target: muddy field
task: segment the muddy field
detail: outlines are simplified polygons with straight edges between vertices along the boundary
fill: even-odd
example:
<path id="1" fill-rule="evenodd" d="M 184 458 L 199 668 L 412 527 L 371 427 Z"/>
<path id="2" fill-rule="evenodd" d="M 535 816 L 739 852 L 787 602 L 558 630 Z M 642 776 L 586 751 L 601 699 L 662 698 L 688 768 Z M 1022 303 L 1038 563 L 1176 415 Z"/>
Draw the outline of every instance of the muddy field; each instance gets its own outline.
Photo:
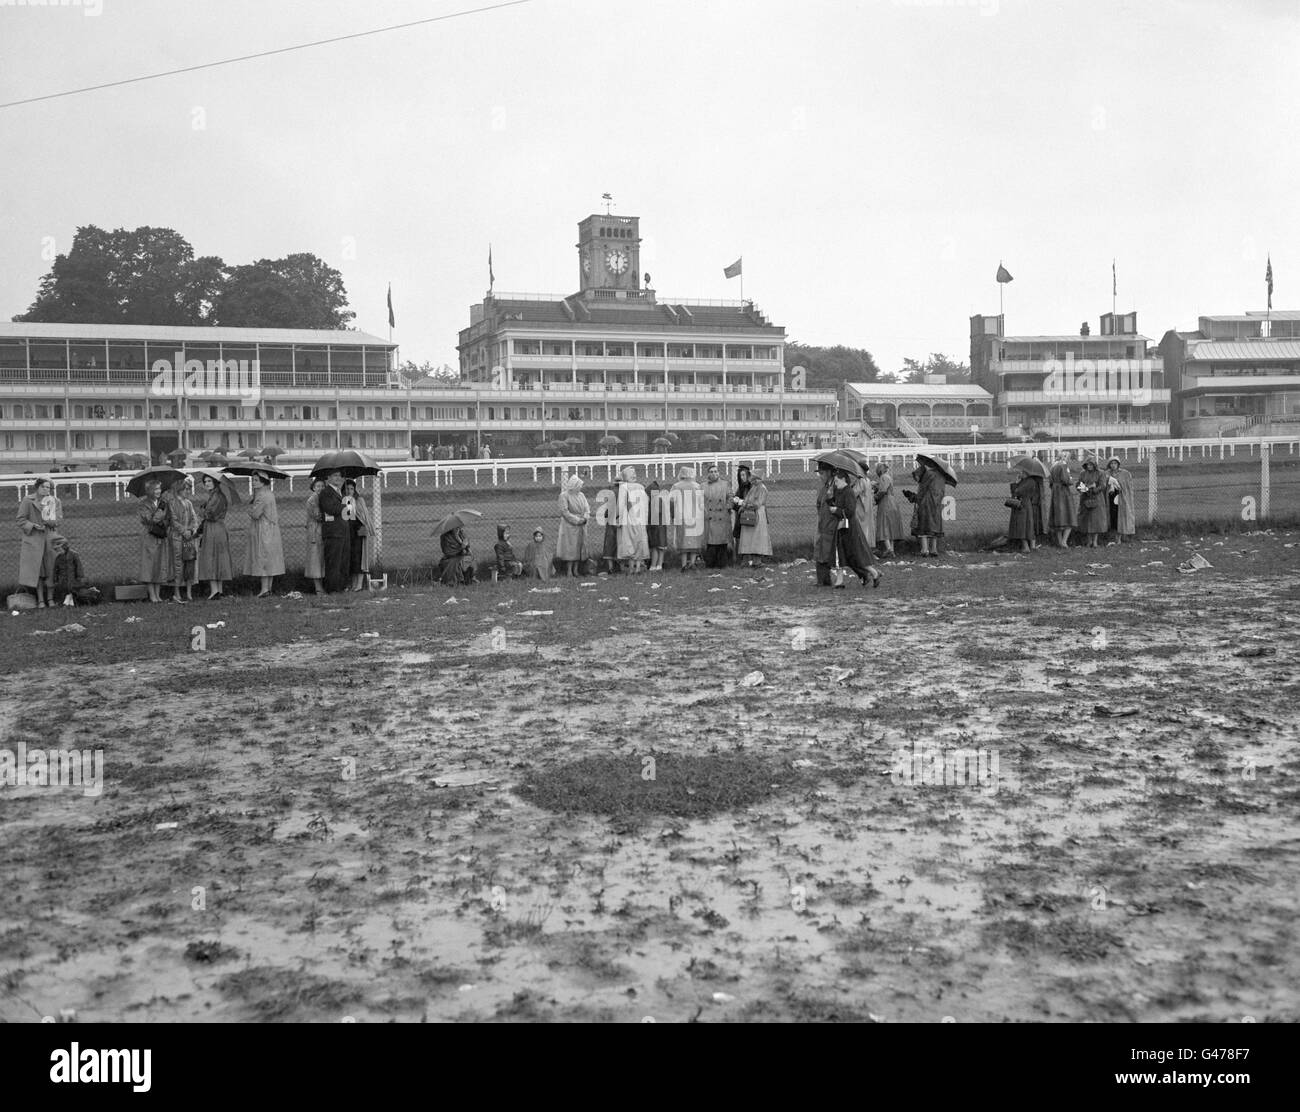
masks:
<path id="1" fill-rule="evenodd" d="M 103 794 L 72 787 L 0 786 L 0 1021 L 27 1021 L 73 1009 L 78 1020 L 491 1020 L 1234 1021 L 1299 1020 L 1300 686 L 1300 531 L 1281 531 L 1020 556 L 968 552 L 889 564 L 879 591 L 816 589 L 808 563 L 712 576 L 663 575 L 525 586 L 394 590 L 371 597 L 58 610 L 2 619 L 0 747 L 104 749 Z M 1175 570 L 1195 550 L 1214 566 L 1188 575 Z"/>

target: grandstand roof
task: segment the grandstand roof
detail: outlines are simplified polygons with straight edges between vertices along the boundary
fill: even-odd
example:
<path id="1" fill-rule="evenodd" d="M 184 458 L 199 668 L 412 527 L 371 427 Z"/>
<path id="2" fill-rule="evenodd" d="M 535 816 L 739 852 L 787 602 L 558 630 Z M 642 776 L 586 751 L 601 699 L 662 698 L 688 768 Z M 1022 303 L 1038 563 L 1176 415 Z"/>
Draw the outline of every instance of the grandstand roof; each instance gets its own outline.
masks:
<path id="1" fill-rule="evenodd" d="M 52 339 L 129 341 L 134 340 L 198 343 L 276 343 L 280 344 L 395 347 L 397 345 L 370 334 L 353 330 L 325 330 L 105 324 L 0 322 L 0 338 Z"/>
<path id="2" fill-rule="evenodd" d="M 1300 340 L 1289 339 L 1211 340 L 1190 340 L 1186 357 L 1188 361 L 1223 361 L 1296 360 L 1300 359 Z"/>
<path id="3" fill-rule="evenodd" d="M 861 383 L 847 382 L 846 387 L 864 399 L 886 401 L 901 399 L 965 400 L 991 401 L 993 397 L 988 391 L 974 384 L 921 384 L 889 382 Z"/>

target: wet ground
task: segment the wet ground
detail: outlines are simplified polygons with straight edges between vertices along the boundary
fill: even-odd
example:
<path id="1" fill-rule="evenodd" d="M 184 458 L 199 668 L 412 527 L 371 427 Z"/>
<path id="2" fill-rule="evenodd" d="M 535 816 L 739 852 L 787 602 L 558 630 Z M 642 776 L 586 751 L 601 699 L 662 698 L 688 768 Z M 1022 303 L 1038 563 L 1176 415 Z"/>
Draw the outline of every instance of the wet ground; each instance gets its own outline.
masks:
<path id="1" fill-rule="evenodd" d="M 86 631 L 52 634 L 73 612 L 10 619 L 5 640 L 24 649 L 0 705 L 0 749 L 47 744 L 105 750 L 103 795 L 43 786 L 0 787 L 0 828 L 6 849 L 0 900 L 0 1019 L 20 1022 L 74 1008 L 79 1020 L 450 1020 L 454 1019 L 1042 1021 L 1295 1020 L 1300 1017 L 1297 634 L 1300 623 L 1300 532 L 1018 556 L 969 553 L 886 565 L 882 589 L 817 590 L 808 563 L 744 572 L 577 581 L 277 602 L 278 612 L 244 599 L 207 608 L 121 606 L 74 612 Z M 635 804 L 688 757 L 739 761 L 773 780 L 747 805 L 692 818 Z M 571 762 L 597 757 L 628 807 L 592 814 L 588 798 L 545 790 Z M 204 651 L 189 651 L 192 625 L 218 622 Z M 1210 570 L 1177 572 L 1192 550 L 1208 556 Z"/>

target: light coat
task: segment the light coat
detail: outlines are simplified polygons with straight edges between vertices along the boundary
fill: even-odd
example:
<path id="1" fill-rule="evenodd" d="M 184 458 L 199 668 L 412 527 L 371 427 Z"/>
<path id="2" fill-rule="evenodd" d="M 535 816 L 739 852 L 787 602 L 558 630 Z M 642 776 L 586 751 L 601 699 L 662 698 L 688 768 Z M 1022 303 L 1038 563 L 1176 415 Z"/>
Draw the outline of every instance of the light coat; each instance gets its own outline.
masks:
<path id="1" fill-rule="evenodd" d="M 766 487 L 761 479 L 754 478 L 737 512 L 737 520 L 743 510 L 752 509 L 757 510 L 757 524 L 753 526 L 741 525 L 738 540 L 737 551 L 738 555 L 763 556 L 772 556 L 772 551 L 765 505 L 766 501 Z"/>
<path id="2" fill-rule="evenodd" d="M 1117 505 L 1117 515 L 1118 533 L 1123 536 L 1131 536 L 1136 534 L 1136 509 L 1131 472 L 1121 467 L 1114 471 L 1107 471 L 1107 479 L 1114 478 L 1119 486 L 1119 495 Z"/>
<path id="3" fill-rule="evenodd" d="M 720 478 L 715 481 L 706 483 L 703 488 L 704 520 L 704 544 L 709 545 L 730 545 L 732 538 L 732 521 L 730 509 L 730 492 L 725 480 Z"/>
<path id="4" fill-rule="evenodd" d="M 304 570 L 305 577 L 309 579 L 324 579 L 322 527 L 323 514 L 319 506 L 319 492 L 312 492 L 306 500 L 306 554 Z"/>
<path id="5" fill-rule="evenodd" d="M 253 577 L 277 576 L 284 574 L 285 566 L 275 497 L 271 489 L 258 483 L 248 508 L 249 524 L 243 573 Z"/>
<path id="6" fill-rule="evenodd" d="M 559 496 L 560 523 L 557 533 L 555 555 L 557 559 L 565 561 L 580 561 L 586 557 L 586 525 L 590 518 L 591 510 L 587 497 L 578 489 L 562 491 Z"/>

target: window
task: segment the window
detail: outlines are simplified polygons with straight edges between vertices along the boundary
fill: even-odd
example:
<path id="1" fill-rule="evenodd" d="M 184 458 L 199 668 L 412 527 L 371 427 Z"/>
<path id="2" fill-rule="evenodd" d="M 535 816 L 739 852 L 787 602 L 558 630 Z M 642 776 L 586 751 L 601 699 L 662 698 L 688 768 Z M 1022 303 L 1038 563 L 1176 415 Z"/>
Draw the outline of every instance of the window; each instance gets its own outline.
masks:
<path id="1" fill-rule="evenodd" d="M 391 419 L 395 421 L 402 419 L 400 407 L 395 406 L 391 408 Z"/>
<path id="2" fill-rule="evenodd" d="M 84 407 L 81 405 L 73 405 L 73 419 L 83 419 L 84 415 Z"/>
<path id="3" fill-rule="evenodd" d="M 677 408 L 675 411 L 675 418 L 678 422 L 684 420 L 684 408 Z"/>
<path id="4" fill-rule="evenodd" d="M 690 412 L 692 421 L 699 421 L 699 410 L 696 408 L 692 408 Z"/>
<path id="5" fill-rule="evenodd" d="M 144 416 L 144 409 L 142 405 L 134 405 L 132 411 L 134 420 L 141 420 Z"/>

